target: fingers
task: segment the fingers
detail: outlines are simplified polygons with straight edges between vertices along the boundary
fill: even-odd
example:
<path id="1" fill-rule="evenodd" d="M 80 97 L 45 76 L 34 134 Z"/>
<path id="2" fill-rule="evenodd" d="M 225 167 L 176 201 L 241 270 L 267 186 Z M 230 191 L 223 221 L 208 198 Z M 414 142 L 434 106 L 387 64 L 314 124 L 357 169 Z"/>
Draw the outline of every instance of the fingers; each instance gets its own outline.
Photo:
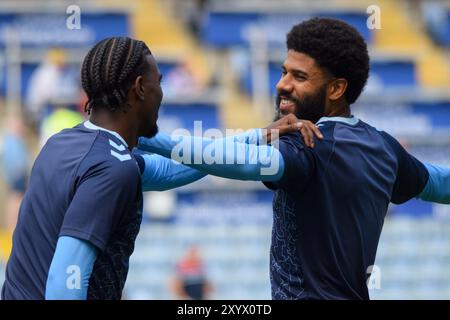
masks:
<path id="1" fill-rule="evenodd" d="M 272 123 L 264 129 L 271 130 L 280 130 L 280 134 L 282 134 L 281 130 L 284 129 L 284 130 L 289 129 L 285 127 L 287 126 L 298 122 L 297 117 L 296 119 L 295 115 L 290 114 L 290 115 L 285 116 L 278 120 Z"/>
<path id="2" fill-rule="evenodd" d="M 320 131 L 318 127 L 310 121 L 306 120 L 299 120 L 295 115 L 291 114 L 286 116 L 274 123 L 267 127 L 268 131 L 277 130 L 278 128 L 278 135 L 281 136 L 286 134 L 292 132 L 300 131 L 304 139 L 305 145 L 309 147 L 314 147 L 314 135 L 319 139 L 323 139 L 323 136 Z M 267 133 L 267 142 L 270 143 L 272 139 L 271 134 Z M 275 139 L 277 137 L 272 137 Z"/>
<path id="3" fill-rule="evenodd" d="M 304 141 L 305 145 L 312 148 L 314 145 L 313 133 L 309 126 L 304 125 L 304 126 L 301 127 L 300 132 L 301 132 L 304 139 Z"/>
<path id="4" fill-rule="evenodd" d="M 278 126 L 276 129 L 278 130 L 278 135 L 281 136 L 291 132 L 296 132 L 304 126 L 302 122 L 294 122 L 296 123 L 287 124 Z M 270 138 L 272 138 L 271 136 Z M 276 139 L 275 137 L 274 139 Z"/>
<path id="5" fill-rule="evenodd" d="M 323 139 L 323 136 L 317 126 L 312 123 L 312 122 L 305 120 L 303 121 L 304 125 L 300 130 L 302 134 L 304 137 L 305 144 L 310 147 L 314 147 L 314 136 L 315 136 L 319 139 Z"/>
<path id="6" fill-rule="evenodd" d="M 317 138 L 322 139 L 323 139 L 323 135 L 321 133 L 319 129 L 316 125 L 312 125 L 312 129 Z"/>
<path id="7" fill-rule="evenodd" d="M 290 114 L 284 117 L 285 118 L 286 118 L 288 124 L 294 124 L 299 122 L 300 121 L 294 114 Z"/>

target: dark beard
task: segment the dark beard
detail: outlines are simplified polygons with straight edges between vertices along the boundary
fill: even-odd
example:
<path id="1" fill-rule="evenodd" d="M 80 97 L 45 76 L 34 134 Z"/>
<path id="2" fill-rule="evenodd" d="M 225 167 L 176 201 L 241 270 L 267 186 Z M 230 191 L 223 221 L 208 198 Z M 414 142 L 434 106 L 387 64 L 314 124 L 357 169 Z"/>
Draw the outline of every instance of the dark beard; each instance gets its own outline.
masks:
<path id="1" fill-rule="evenodd" d="M 155 125 L 152 129 L 145 133 L 147 134 L 143 135 L 146 138 L 151 138 L 153 137 L 158 133 L 159 129 L 157 125 L 155 123 Z"/>
<path id="2" fill-rule="evenodd" d="M 282 96 L 289 99 L 294 102 L 295 106 L 294 115 L 299 119 L 308 120 L 314 123 L 316 123 L 320 118 L 324 116 L 325 112 L 326 85 L 325 85 L 318 89 L 317 93 L 313 95 L 307 95 L 301 100 L 295 98 L 288 93 L 284 91 L 278 92 L 276 100 L 276 113 L 274 121 L 276 121 L 286 115 L 281 113 L 280 107 L 281 97 Z"/>

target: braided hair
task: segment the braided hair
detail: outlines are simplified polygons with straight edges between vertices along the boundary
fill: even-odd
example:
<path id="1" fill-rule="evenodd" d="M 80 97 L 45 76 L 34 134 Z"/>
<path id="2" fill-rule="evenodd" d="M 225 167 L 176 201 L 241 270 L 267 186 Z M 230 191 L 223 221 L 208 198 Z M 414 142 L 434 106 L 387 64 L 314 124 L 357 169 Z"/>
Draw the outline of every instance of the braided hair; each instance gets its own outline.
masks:
<path id="1" fill-rule="evenodd" d="M 126 37 L 111 37 L 103 40 L 96 44 L 87 54 L 82 64 L 81 77 L 82 86 L 87 95 L 88 99 L 85 105 L 85 110 L 89 115 L 93 108 L 105 108 L 111 111 L 115 111 L 127 105 L 127 94 L 134 80 L 148 68 L 148 64 L 144 58 L 146 54 L 152 54 L 144 42 Z"/>

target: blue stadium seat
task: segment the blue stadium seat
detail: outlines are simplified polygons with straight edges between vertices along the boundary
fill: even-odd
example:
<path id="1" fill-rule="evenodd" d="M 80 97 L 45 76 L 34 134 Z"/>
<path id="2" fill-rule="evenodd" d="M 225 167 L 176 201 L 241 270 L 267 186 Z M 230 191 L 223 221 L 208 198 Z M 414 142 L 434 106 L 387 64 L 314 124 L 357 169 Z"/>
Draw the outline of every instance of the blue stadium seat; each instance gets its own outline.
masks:
<path id="1" fill-rule="evenodd" d="M 366 21 L 367 17 L 365 12 L 317 12 L 313 14 L 291 13 L 278 14 L 280 13 L 267 14 L 259 12 L 226 12 L 210 11 L 205 16 L 202 26 L 202 40 L 207 44 L 214 47 L 223 48 L 238 46 L 247 46 L 248 42 L 246 35 L 249 26 L 257 24 L 266 28 L 270 28 L 269 24 L 273 24 L 273 29 L 279 32 L 279 40 L 284 41 L 285 35 L 294 24 L 315 16 L 323 16 L 341 19 L 346 21 L 360 31 L 363 36 L 369 43 L 373 40 L 370 31 L 366 25 Z"/>
<path id="2" fill-rule="evenodd" d="M 413 61 L 398 60 L 378 61 L 374 60 L 371 64 L 371 77 L 375 77 L 379 81 L 381 81 L 382 85 L 386 87 L 413 87 L 417 86 L 417 81 L 415 71 L 415 65 Z"/>

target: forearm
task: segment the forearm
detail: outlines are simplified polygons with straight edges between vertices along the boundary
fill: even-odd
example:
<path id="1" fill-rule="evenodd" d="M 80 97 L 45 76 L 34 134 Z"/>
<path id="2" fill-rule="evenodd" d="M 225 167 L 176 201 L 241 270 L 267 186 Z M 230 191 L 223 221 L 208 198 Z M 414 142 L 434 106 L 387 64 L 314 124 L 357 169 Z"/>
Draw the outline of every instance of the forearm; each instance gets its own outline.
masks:
<path id="1" fill-rule="evenodd" d="M 45 300 L 83 300 L 87 299 L 87 293 L 91 274 L 97 255 L 97 251 L 95 247 L 86 241 L 71 237 L 61 236 L 58 240 L 54 256 L 51 263 L 46 283 L 45 296 Z"/>
<path id="2" fill-rule="evenodd" d="M 176 145 L 175 141 L 179 141 L 181 137 L 187 137 L 194 138 L 191 136 L 182 136 L 180 135 L 172 137 L 167 134 L 159 132 L 155 137 L 149 139 L 143 137 L 139 138 L 138 149 L 149 152 L 158 154 L 163 156 L 166 158 L 171 158 L 172 150 Z M 225 143 L 229 144 L 240 143 L 253 144 L 257 145 L 264 144 L 265 140 L 261 129 L 257 128 L 255 129 L 251 129 L 235 135 L 228 136 L 221 140 Z M 196 146 L 203 143 L 213 143 L 214 139 L 202 137 L 200 142 L 196 139 Z M 194 144 L 194 139 L 190 142 L 185 139 L 184 142 Z"/>
<path id="3" fill-rule="evenodd" d="M 423 191 L 418 197 L 423 200 L 445 204 L 450 204 L 450 168 L 446 167 L 429 164 L 425 164 L 429 174 L 429 178 L 427 183 Z"/>
<path id="4" fill-rule="evenodd" d="M 183 165 L 161 156 L 157 154 L 141 154 L 140 156 L 144 159 L 145 165 L 145 169 L 142 175 L 142 185 L 143 191 L 161 191 L 173 189 L 196 181 L 207 175 L 206 173 Z"/>
<path id="5" fill-rule="evenodd" d="M 258 128 L 255 129 L 250 129 L 243 132 L 225 137 L 226 141 L 233 141 L 239 143 L 243 143 L 259 145 L 265 144 L 266 137 L 263 137 L 263 133 L 262 129 Z"/>
<path id="6" fill-rule="evenodd" d="M 232 179 L 262 181 L 274 181 L 280 179 L 284 170 L 284 163 L 281 155 L 277 149 L 269 145 L 260 145 L 237 142 L 235 138 L 213 139 L 189 136 L 184 136 L 172 137 L 159 133 L 156 138 L 149 139 L 139 138 L 139 149 L 159 154 L 167 158 L 175 160 L 188 166 L 202 171 L 209 174 Z"/>

